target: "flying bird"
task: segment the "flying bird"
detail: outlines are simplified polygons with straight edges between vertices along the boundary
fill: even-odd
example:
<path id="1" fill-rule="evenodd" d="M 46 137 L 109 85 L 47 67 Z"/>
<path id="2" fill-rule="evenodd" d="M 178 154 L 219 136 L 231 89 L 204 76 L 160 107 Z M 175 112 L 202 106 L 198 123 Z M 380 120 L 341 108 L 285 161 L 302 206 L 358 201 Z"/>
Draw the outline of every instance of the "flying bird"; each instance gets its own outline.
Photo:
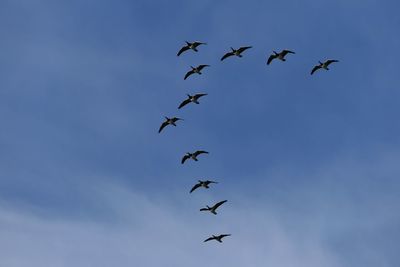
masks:
<path id="1" fill-rule="evenodd" d="M 200 187 L 204 187 L 204 188 L 208 189 L 210 184 L 214 183 L 215 184 L 219 183 L 217 182 L 208 180 L 204 181 L 199 180 L 197 184 L 194 185 L 190 191 L 190 193 L 191 193 Z"/>
<path id="2" fill-rule="evenodd" d="M 209 211 L 215 215 L 217 215 L 216 209 L 226 202 L 228 201 L 226 200 L 222 201 L 221 201 L 215 204 L 213 205 L 215 206 L 209 207 L 207 204 L 206 208 L 201 208 L 200 211 Z"/>
<path id="3" fill-rule="evenodd" d="M 328 66 L 332 63 L 336 62 L 340 62 L 337 60 L 328 60 L 324 62 L 319 61 L 319 65 L 314 66 L 314 67 L 311 72 L 311 74 L 312 76 L 314 72 L 320 69 L 322 69 L 329 70 Z"/>
<path id="4" fill-rule="evenodd" d="M 252 48 L 252 46 L 246 46 L 244 47 L 240 47 L 239 49 L 235 49 L 231 47 L 231 49 L 232 51 L 226 53 L 221 59 L 221 61 L 222 61 L 227 58 L 231 56 L 235 56 L 242 57 L 241 53 L 250 48 Z"/>
<path id="5" fill-rule="evenodd" d="M 208 67 L 211 65 L 200 65 L 196 67 L 190 66 L 191 68 L 191 70 L 187 72 L 184 78 L 185 81 L 190 75 L 191 75 L 195 73 L 196 73 L 200 75 L 202 74 L 201 71 L 204 67 Z"/>
<path id="6" fill-rule="evenodd" d="M 166 126 L 171 125 L 176 126 L 176 122 L 180 120 L 184 120 L 183 119 L 175 117 L 171 118 L 165 117 L 165 120 L 161 125 L 158 132 L 159 134 Z"/>
<path id="7" fill-rule="evenodd" d="M 188 98 L 181 103 L 178 108 L 179 109 L 192 102 L 196 104 L 199 104 L 198 99 L 202 97 L 202 96 L 206 96 L 208 94 L 201 93 L 199 94 L 191 95 L 187 94 Z"/>
<path id="8" fill-rule="evenodd" d="M 206 45 L 206 43 L 197 41 L 191 42 L 185 41 L 186 45 L 181 48 L 177 54 L 177 56 L 179 56 L 184 52 L 190 49 L 196 52 L 198 52 L 197 47 L 201 45 Z"/>
<path id="9" fill-rule="evenodd" d="M 224 237 L 231 236 L 231 234 L 222 234 L 217 236 L 213 235 L 205 240 L 203 241 L 206 242 L 207 242 L 211 240 L 215 240 L 221 243 L 222 243 L 222 240 Z"/>
<path id="10" fill-rule="evenodd" d="M 282 61 L 286 61 L 285 56 L 288 54 L 295 54 L 295 52 L 288 50 L 283 50 L 279 53 L 278 53 L 275 51 L 272 52 L 275 54 L 270 55 L 267 61 L 267 65 L 269 65 L 275 58 L 276 60 L 276 58 L 281 60 Z"/>
<path id="11" fill-rule="evenodd" d="M 181 164 L 184 164 L 185 161 L 189 159 L 194 159 L 192 160 L 198 161 L 197 156 L 201 154 L 209 154 L 209 152 L 201 150 L 199 150 L 193 153 L 191 153 L 187 152 L 183 157 L 181 161 Z"/>

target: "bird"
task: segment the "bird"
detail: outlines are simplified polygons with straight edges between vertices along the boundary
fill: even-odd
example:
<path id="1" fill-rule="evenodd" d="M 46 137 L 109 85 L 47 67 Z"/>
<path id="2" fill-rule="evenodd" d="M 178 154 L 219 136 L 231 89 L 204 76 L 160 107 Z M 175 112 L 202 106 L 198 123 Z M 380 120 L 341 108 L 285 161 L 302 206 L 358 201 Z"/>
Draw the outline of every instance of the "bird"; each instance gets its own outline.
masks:
<path id="1" fill-rule="evenodd" d="M 166 117 L 165 116 L 165 120 L 161 125 L 158 132 L 159 134 L 166 126 L 171 125 L 176 126 L 176 122 L 180 120 L 184 120 L 183 119 L 175 117 L 170 118 Z"/>
<path id="2" fill-rule="evenodd" d="M 226 202 L 228 201 L 226 200 L 224 200 L 219 202 L 215 204 L 213 205 L 215 206 L 209 207 L 207 204 L 206 208 L 201 208 L 200 211 L 209 211 L 215 215 L 217 215 L 216 209 L 220 206 Z"/>
<path id="3" fill-rule="evenodd" d="M 190 193 L 191 193 L 200 187 L 204 187 L 204 188 L 208 189 L 210 184 L 215 183 L 213 184 L 217 184 L 218 182 L 207 180 L 206 181 L 198 180 L 198 183 L 194 185 L 190 191 Z"/>
<path id="4" fill-rule="evenodd" d="M 191 95 L 187 94 L 188 98 L 181 103 L 178 108 L 179 109 L 180 109 L 186 105 L 192 102 L 196 104 L 199 104 L 198 99 L 202 97 L 202 96 L 206 96 L 208 94 L 202 93 L 198 93 L 200 94 Z"/>
<path id="5" fill-rule="evenodd" d="M 181 164 L 185 164 L 183 163 L 188 159 L 192 159 L 196 161 L 198 161 L 197 156 L 201 154 L 209 154 L 209 152 L 201 150 L 199 150 L 192 153 L 187 152 L 183 157 L 181 161 Z"/>
<path id="6" fill-rule="evenodd" d="M 185 41 L 186 45 L 181 48 L 177 54 L 177 56 L 179 56 L 184 52 L 190 49 L 191 49 L 196 52 L 198 52 L 197 47 L 201 45 L 206 45 L 206 43 L 197 41 L 191 42 Z"/>
<path id="7" fill-rule="evenodd" d="M 286 61 L 285 56 L 290 53 L 291 54 L 295 54 L 295 52 L 288 50 L 283 50 L 279 53 L 278 53 L 275 51 L 272 52 L 275 54 L 270 55 L 267 61 L 267 65 L 269 65 L 272 61 L 273 60 L 277 58 L 281 60 L 282 61 Z"/>
<path id="8" fill-rule="evenodd" d="M 196 67 L 190 66 L 191 68 L 191 70 L 187 72 L 184 78 L 185 81 L 190 75 L 191 75 L 195 73 L 196 73 L 200 75 L 202 74 L 201 71 L 204 67 L 208 67 L 211 65 L 200 65 Z"/>
<path id="9" fill-rule="evenodd" d="M 206 242 L 207 242 L 211 240 L 215 240 L 221 243 L 222 243 L 222 240 L 224 237 L 231 236 L 231 234 L 222 234 L 217 236 L 213 235 L 205 240 L 203 241 Z"/>
<path id="10" fill-rule="evenodd" d="M 314 72 L 320 69 L 322 69 L 329 70 L 328 66 L 332 63 L 336 62 L 340 62 L 337 60 L 328 60 L 324 62 L 319 61 L 319 65 L 314 66 L 314 67 L 311 72 L 311 74 L 312 76 Z"/>
<path id="11" fill-rule="evenodd" d="M 227 58 L 231 56 L 235 56 L 242 57 L 241 53 L 250 48 L 252 48 L 252 46 L 244 46 L 246 47 L 241 47 L 237 49 L 235 49 L 231 47 L 231 49 L 232 51 L 226 53 L 221 59 L 221 61 L 222 61 Z"/>

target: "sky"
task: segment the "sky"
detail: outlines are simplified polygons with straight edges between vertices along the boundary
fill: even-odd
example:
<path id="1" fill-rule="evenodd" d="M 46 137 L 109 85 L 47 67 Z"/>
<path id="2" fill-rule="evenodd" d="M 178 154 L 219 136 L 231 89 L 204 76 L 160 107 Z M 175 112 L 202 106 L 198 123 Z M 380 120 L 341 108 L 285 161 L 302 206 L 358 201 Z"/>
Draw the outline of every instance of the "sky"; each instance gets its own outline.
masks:
<path id="1" fill-rule="evenodd" d="M 2 0 L 0 6 L 0 267 L 128 266 L 167 267 L 199 266 L 294 267 L 397 267 L 399 262 L 400 216 L 400 130 L 399 117 L 400 81 L 397 64 L 400 59 L 399 2 L 387 0 L 222 1 L 66 0 Z M 287 56 L 287 62 L 274 61 L 267 67 L 266 61 L 271 52 L 291 49 L 297 54 Z M 207 93 L 199 105 L 191 104 L 179 110 L 178 106 L 188 93 Z M 175 56 L 186 40 L 208 42 L 196 53 L 191 51 Z M 198 149 L 207 150 L 211 154 L 199 156 L 199 161 L 180 164 L 182 155 Z M 219 60 L 230 47 L 253 46 L 240 57 Z M 200 189 L 189 195 L 190 188 L 201 178 L 220 182 L 208 190 Z M 218 216 L 201 213 L 198 209 L 224 199 L 229 201 L 220 207 Z M 310 71 L 315 64 L 326 59 L 338 59 L 327 71 L 321 70 L 311 76 Z M 158 129 L 165 116 L 185 118 L 175 127 L 168 126 L 158 135 Z M 182 80 L 190 65 L 209 64 L 202 74 Z M 211 235 L 230 232 L 223 244 L 202 241 Z"/>

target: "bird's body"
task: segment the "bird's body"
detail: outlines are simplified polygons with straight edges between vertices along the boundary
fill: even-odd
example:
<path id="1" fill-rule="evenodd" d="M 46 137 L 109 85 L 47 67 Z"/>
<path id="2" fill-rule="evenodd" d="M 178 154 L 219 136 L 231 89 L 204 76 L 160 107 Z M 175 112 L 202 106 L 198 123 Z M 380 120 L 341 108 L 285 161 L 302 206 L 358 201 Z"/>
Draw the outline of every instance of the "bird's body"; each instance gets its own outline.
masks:
<path id="1" fill-rule="evenodd" d="M 227 58 L 231 56 L 233 56 L 242 57 L 241 53 L 250 48 L 252 48 L 252 46 L 244 46 L 246 47 L 241 47 L 237 49 L 235 49 L 231 47 L 231 49 L 232 51 L 226 53 L 221 59 L 221 61 L 222 61 Z"/>
<path id="2" fill-rule="evenodd" d="M 328 66 L 332 63 L 336 62 L 340 62 L 337 60 L 328 60 L 324 62 L 319 61 L 319 65 L 314 66 L 311 72 L 311 74 L 312 76 L 314 72 L 320 69 L 322 69 L 329 70 Z"/>
<path id="3" fill-rule="evenodd" d="M 185 41 L 186 43 L 186 45 L 181 48 L 177 54 L 177 56 L 179 56 L 184 52 L 190 49 L 196 52 L 198 52 L 197 47 L 200 45 L 206 45 L 206 43 L 201 42 L 197 41 L 191 42 Z"/>
<path id="4" fill-rule="evenodd" d="M 224 237 L 231 236 L 231 234 L 222 234 L 217 236 L 213 235 L 205 240 L 203 241 L 205 242 L 212 241 L 210 240 L 215 240 L 219 242 L 220 243 L 222 243 L 222 240 Z"/>
<path id="5" fill-rule="evenodd" d="M 208 95 L 206 94 L 200 93 L 202 94 L 189 95 L 188 93 L 188 98 L 181 103 L 178 108 L 179 109 L 188 104 L 192 102 L 192 103 L 199 104 L 198 99 L 203 96 L 204 96 Z"/>
<path id="6" fill-rule="evenodd" d="M 221 201 L 215 204 L 211 207 L 210 208 L 207 204 L 206 208 L 203 208 L 199 210 L 201 211 L 209 211 L 215 215 L 217 215 L 217 211 L 216 213 L 217 208 L 226 202 L 228 201 L 226 200 L 222 201 Z"/>
<path id="7" fill-rule="evenodd" d="M 190 75 L 195 74 L 195 73 L 200 75 L 202 74 L 201 71 L 204 67 L 208 67 L 211 65 L 206 65 L 202 64 L 204 65 L 200 65 L 196 67 L 191 66 L 191 70 L 187 72 L 184 78 L 185 81 Z"/>
<path id="8" fill-rule="evenodd" d="M 175 117 L 171 118 L 165 117 L 165 120 L 161 125 L 158 132 L 159 134 L 166 126 L 171 125 L 176 126 L 176 122 L 179 120 L 183 120 L 183 119 Z"/>
<path id="9" fill-rule="evenodd" d="M 200 187 L 204 187 L 204 188 L 208 189 L 210 184 L 215 183 L 213 184 L 217 184 L 217 182 L 212 181 L 208 180 L 204 181 L 199 180 L 197 184 L 193 186 L 190 192 L 191 193 L 196 190 L 196 189 Z"/>
<path id="10" fill-rule="evenodd" d="M 291 54 L 295 54 L 295 52 L 288 50 L 283 50 L 279 53 L 278 53 L 275 51 L 272 52 L 275 54 L 270 55 L 267 61 L 267 65 L 269 65 L 274 59 L 278 59 L 282 61 L 286 61 L 285 56 L 290 53 Z"/>
<path id="11" fill-rule="evenodd" d="M 195 161 L 198 161 L 197 156 L 201 154 L 209 154 L 209 152 L 201 150 L 199 150 L 193 153 L 187 152 L 183 157 L 181 161 L 181 164 L 184 164 L 186 160 L 191 159 Z"/>

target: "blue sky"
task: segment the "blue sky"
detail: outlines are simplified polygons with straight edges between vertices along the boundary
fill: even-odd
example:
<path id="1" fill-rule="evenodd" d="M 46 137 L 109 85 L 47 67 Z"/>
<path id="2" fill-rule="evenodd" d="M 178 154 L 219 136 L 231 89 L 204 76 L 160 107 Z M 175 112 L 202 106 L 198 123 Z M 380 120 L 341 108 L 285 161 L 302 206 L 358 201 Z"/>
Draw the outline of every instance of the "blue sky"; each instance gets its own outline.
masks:
<path id="1" fill-rule="evenodd" d="M 394 1 L 317 1 L 313 0 L 257 1 L 93 1 L 5 0 L 0 3 L 0 192 L 0 265 L 9 267 L 32 266 L 206 266 L 395 267 L 399 261 L 400 216 L 399 211 L 400 170 L 399 79 L 397 64 L 400 54 L 398 3 Z M 175 55 L 186 39 L 208 42 L 198 53 L 188 52 L 179 57 Z M 284 62 L 275 61 L 268 67 L 265 61 L 272 50 L 290 49 L 296 52 Z M 187 93 L 208 92 L 199 105 L 189 105 L 181 110 L 176 109 Z M 189 195 L 190 188 L 199 178 L 211 178 L 220 182 L 210 190 L 202 190 Z M 211 152 L 196 162 L 180 165 L 181 155 L 198 148 Z M 199 213 L 198 208 L 223 199 L 229 199 L 217 216 Z M 185 118 L 176 128 L 169 127 L 161 134 L 156 133 L 165 115 Z M 309 75 L 311 68 L 318 62 L 329 58 L 341 60 L 329 70 Z M 229 48 L 252 45 L 242 58 L 219 59 Z M 209 64 L 203 75 L 182 80 L 190 65 Z M 213 233 L 232 233 L 224 244 L 202 243 L 204 239 Z"/>

